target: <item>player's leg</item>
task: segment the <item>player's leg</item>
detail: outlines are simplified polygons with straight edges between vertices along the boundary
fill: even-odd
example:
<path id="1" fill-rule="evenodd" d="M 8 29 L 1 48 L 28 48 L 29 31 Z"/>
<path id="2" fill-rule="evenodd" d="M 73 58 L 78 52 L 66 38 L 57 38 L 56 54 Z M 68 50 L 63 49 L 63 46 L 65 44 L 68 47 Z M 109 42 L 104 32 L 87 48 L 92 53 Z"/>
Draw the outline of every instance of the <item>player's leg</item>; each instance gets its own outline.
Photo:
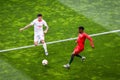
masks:
<path id="1" fill-rule="evenodd" d="M 80 55 L 80 53 L 85 49 L 83 48 L 81 49 L 79 49 L 79 54 L 76 54 L 75 56 L 80 58 L 82 60 L 80 61 L 85 61 L 85 57 Z"/>
<path id="2" fill-rule="evenodd" d="M 79 46 L 76 46 L 72 54 L 68 64 L 64 65 L 65 68 L 70 68 L 70 66 L 74 59 L 74 56 L 78 54 L 79 48 Z"/>
<path id="3" fill-rule="evenodd" d="M 70 66 L 74 59 L 74 55 L 75 56 L 83 58 L 78 54 L 82 51 L 80 48 L 80 46 L 76 46 L 76 47 L 73 52 L 71 56 L 71 58 L 68 64 L 64 65 L 65 68 L 70 68 Z"/>
<path id="4" fill-rule="evenodd" d="M 78 54 L 74 55 L 77 57 L 82 58 L 82 56 L 80 54 L 83 50 L 83 48 L 80 48 L 77 50 L 76 51 Z"/>
<path id="5" fill-rule="evenodd" d="M 85 61 L 86 58 L 85 57 L 78 54 L 74 55 L 78 57 L 83 61 Z M 78 51 L 80 54 L 84 49 L 84 47 L 81 48 L 81 46 Z"/>
<path id="6" fill-rule="evenodd" d="M 85 57 L 78 54 L 79 55 L 75 55 L 80 58 L 82 62 L 85 61 Z"/>
<path id="7" fill-rule="evenodd" d="M 36 33 L 34 36 L 34 45 L 37 46 L 38 44 L 38 39 L 39 39 Z"/>
<path id="8" fill-rule="evenodd" d="M 73 52 L 69 61 L 69 65 L 71 65 L 72 61 L 73 62 L 75 54 Z"/>
<path id="9" fill-rule="evenodd" d="M 44 50 L 45 52 L 46 57 L 48 54 L 47 46 L 44 40 L 41 40 L 41 44 L 42 42 Z"/>
<path id="10" fill-rule="evenodd" d="M 83 62 L 85 59 L 86 58 L 84 58 L 78 54 L 73 53 L 71 56 L 71 57 L 68 64 L 62 66 L 69 69 L 71 64 L 73 61 L 75 56 L 80 57 Z"/>
<path id="11" fill-rule="evenodd" d="M 34 45 L 37 46 L 38 45 L 38 41 L 34 41 Z"/>
<path id="12" fill-rule="evenodd" d="M 68 68 L 70 68 L 70 66 L 74 59 L 75 53 L 73 52 L 70 59 L 68 64 L 64 65 L 63 66 L 63 67 Z"/>
<path id="13" fill-rule="evenodd" d="M 40 36 L 40 40 L 43 45 L 44 50 L 45 52 L 46 57 L 48 54 L 47 46 L 44 40 L 44 34 L 41 34 Z"/>
<path id="14" fill-rule="evenodd" d="M 82 56 L 78 54 L 76 56 L 80 58 L 82 58 Z"/>

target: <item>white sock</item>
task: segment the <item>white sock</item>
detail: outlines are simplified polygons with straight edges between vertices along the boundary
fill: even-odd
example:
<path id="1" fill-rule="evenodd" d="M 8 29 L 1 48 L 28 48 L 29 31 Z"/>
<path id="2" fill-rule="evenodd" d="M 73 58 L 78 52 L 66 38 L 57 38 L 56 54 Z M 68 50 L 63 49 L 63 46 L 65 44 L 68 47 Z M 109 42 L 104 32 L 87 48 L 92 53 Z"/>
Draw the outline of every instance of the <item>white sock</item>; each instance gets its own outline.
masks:
<path id="1" fill-rule="evenodd" d="M 43 45 L 43 47 L 45 51 L 45 53 L 49 51 L 47 51 L 47 46 L 45 42 Z"/>
<path id="2" fill-rule="evenodd" d="M 38 40 L 38 44 L 39 44 L 41 40 L 40 41 L 40 37 Z"/>
<path id="3" fill-rule="evenodd" d="M 40 42 L 40 40 L 38 40 L 38 45 Z"/>

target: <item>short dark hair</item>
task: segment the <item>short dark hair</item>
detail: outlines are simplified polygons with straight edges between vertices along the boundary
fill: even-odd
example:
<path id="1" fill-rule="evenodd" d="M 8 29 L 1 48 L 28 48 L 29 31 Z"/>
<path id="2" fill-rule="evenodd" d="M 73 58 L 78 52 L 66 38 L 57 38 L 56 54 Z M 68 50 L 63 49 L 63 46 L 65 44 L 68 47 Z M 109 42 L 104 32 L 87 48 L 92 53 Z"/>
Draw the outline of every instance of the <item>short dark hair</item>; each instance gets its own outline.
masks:
<path id="1" fill-rule="evenodd" d="M 38 14 L 37 17 L 43 16 L 42 15 L 42 14 Z"/>
<path id="2" fill-rule="evenodd" d="M 84 27 L 82 26 L 77 27 L 79 28 L 80 31 L 80 29 L 84 30 Z"/>

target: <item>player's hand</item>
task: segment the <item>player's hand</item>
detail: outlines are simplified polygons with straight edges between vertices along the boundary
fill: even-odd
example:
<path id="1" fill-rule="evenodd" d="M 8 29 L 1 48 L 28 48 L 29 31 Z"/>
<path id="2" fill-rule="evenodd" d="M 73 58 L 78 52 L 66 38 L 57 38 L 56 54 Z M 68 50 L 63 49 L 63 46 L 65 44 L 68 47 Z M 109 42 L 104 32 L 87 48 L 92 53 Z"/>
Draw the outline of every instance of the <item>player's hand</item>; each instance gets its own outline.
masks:
<path id="1" fill-rule="evenodd" d="M 77 40 L 74 42 L 77 43 Z"/>
<path id="2" fill-rule="evenodd" d="M 21 33 L 24 29 L 25 28 L 20 28 L 19 30 Z"/>
<path id="3" fill-rule="evenodd" d="M 47 30 L 45 30 L 44 33 L 45 35 L 47 32 Z"/>

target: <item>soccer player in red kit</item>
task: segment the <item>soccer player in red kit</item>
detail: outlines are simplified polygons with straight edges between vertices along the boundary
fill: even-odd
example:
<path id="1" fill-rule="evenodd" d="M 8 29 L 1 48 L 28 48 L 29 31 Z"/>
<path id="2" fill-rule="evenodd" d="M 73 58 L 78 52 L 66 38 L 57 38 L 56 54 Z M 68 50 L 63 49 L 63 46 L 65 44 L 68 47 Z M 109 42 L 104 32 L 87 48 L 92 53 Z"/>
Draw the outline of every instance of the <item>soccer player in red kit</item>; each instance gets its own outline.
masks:
<path id="1" fill-rule="evenodd" d="M 91 47 L 94 48 L 94 44 L 92 39 L 89 35 L 84 32 L 84 27 L 81 26 L 77 29 L 79 29 L 79 33 L 77 41 L 76 39 L 77 45 L 74 50 L 71 56 L 71 58 L 68 64 L 64 65 L 65 68 L 70 68 L 70 66 L 74 58 L 74 56 L 80 57 L 83 62 L 85 58 L 85 57 L 80 56 L 79 53 L 81 53 L 84 49 L 84 44 L 86 39 L 88 39 L 90 42 Z"/>

